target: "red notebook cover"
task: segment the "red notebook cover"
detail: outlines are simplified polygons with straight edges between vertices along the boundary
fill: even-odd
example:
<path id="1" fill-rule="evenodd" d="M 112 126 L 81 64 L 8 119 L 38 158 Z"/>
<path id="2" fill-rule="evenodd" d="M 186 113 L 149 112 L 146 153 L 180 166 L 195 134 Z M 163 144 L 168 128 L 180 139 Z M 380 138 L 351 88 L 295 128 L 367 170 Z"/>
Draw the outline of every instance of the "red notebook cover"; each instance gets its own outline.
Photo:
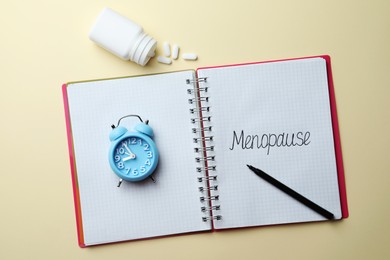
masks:
<path id="1" fill-rule="evenodd" d="M 70 163 L 71 175 L 73 191 L 74 204 L 75 208 L 76 221 L 78 241 L 80 247 L 85 247 L 84 240 L 82 221 L 80 201 L 78 185 L 77 180 L 77 174 L 74 155 L 73 144 L 73 140 L 71 128 L 71 124 L 69 110 L 68 98 L 66 88 L 68 84 L 63 84 L 62 87 L 64 106 L 66 125 L 67 136 L 68 142 L 68 147 Z"/>

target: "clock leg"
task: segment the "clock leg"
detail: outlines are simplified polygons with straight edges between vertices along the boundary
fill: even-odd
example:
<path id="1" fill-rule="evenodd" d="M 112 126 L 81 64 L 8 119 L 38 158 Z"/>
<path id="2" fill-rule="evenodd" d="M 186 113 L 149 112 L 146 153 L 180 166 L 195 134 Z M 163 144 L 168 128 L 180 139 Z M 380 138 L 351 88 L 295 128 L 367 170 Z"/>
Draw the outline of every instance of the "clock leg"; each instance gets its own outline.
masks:
<path id="1" fill-rule="evenodd" d="M 156 183 L 155 179 L 151 176 L 149 178 L 155 183 Z"/>
<path id="2" fill-rule="evenodd" d="M 122 185 L 123 179 L 119 179 L 119 181 L 117 187 L 120 187 L 121 183 Z"/>

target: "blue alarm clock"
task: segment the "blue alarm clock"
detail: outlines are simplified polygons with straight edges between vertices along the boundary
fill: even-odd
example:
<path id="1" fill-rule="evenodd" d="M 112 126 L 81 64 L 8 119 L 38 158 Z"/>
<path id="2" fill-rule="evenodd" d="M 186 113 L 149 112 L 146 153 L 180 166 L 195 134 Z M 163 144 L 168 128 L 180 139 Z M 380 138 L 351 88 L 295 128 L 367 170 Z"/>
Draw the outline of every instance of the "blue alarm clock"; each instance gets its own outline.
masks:
<path id="1" fill-rule="evenodd" d="M 141 118 L 137 115 L 130 115 L 120 118 L 117 126 L 112 125 L 113 129 L 109 136 L 111 143 L 109 150 L 109 164 L 113 171 L 120 179 L 118 185 L 119 188 L 123 180 L 131 182 L 136 182 L 141 181 L 149 177 L 154 181 L 151 175 L 157 167 L 159 155 L 156 145 L 152 138 L 154 137 L 153 129 L 148 125 L 149 121 L 143 122 Z M 134 126 L 134 131 L 130 131 L 126 128 L 122 126 L 119 126 L 120 120 L 126 117 L 132 117 L 130 116 L 138 117 L 141 122 Z"/>

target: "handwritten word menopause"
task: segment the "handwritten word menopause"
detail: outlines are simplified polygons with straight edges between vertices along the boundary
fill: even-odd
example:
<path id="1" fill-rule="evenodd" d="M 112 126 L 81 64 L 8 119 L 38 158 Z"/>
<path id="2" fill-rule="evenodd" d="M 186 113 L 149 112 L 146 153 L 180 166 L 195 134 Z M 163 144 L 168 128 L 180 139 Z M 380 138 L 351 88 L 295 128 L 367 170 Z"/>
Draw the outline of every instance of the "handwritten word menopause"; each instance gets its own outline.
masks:
<path id="1" fill-rule="evenodd" d="M 237 148 L 246 149 L 267 149 L 267 155 L 269 155 L 271 147 L 287 147 L 302 146 L 306 146 L 310 144 L 310 131 L 303 132 L 301 131 L 293 133 L 287 133 L 285 132 L 277 134 L 273 133 L 263 134 L 261 135 L 245 134 L 243 129 L 239 135 L 234 130 L 232 137 L 232 143 L 229 149 L 233 150 Z"/>

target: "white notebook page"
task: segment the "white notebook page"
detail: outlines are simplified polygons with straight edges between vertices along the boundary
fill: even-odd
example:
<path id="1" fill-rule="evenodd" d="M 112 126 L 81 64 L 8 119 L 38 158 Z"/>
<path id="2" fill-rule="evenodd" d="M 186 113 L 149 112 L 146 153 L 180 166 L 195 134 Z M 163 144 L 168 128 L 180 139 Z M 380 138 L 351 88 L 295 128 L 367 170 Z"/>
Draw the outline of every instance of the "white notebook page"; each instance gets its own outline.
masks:
<path id="1" fill-rule="evenodd" d="M 193 70 L 155 75 L 70 84 L 67 88 L 77 170 L 77 181 L 79 186 L 84 237 L 86 245 L 105 243 L 211 229 L 210 224 L 202 221 L 201 204 L 199 200 L 198 184 L 194 173 L 196 165 L 194 158 L 193 145 L 188 101 L 186 78 L 193 78 Z M 155 135 L 154 139 L 160 154 L 159 164 L 154 176 L 156 183 L 148 179 L 139 183 L 122 182 L 121 188 L 117 188 L 118 178 L 111 170 L 108 162 L 109 136 L 112 124 L 116 124 L 119 118 L 129 114 L 138 114 L 144 119 L 150 119 L 149 125 L 153 128 Z M 120 124 L 130 129 L 139 122 L 135 117 L 122 120 Z"/>
<path id="2" fill-rule="evenodd" d="M 198 70 L 198 77 L 207 77 L 207 83 L 200 83 L 209 87 L 208 93 L 210 97 L 211 112 L 215 150 L 218 180 L 218 191 L 211 193 L 219 195 L 220 210 L 218 214 L 222 215 L 222 220 L 213 222 L 216 229 L 310 221 L 325 220 L 322 216 L 293 199 L 256 175 L 247 168 L 247 164 L 259 168 L 291 188 L 334 214 L 336 219 L 341 218 L 341 213 L 330 109 L 327 80 L 326 63 L 321 57 L 308 59 L 237 66 L 203 69 Z M 291 141 L 291 134 L 295 135 L 295 146 L 282 146 L 283 139 L 288 133 Z"/>

